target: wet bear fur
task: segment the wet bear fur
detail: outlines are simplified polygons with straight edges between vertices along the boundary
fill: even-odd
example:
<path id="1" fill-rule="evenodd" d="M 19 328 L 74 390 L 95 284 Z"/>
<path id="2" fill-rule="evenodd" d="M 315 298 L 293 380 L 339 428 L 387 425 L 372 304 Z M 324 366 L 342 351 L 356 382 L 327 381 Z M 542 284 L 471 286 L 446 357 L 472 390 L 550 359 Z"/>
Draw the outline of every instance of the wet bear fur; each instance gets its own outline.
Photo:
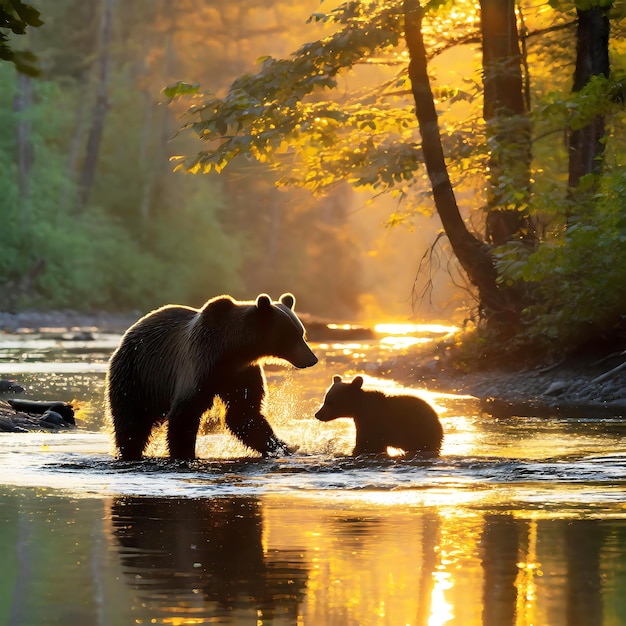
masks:
<path id="1" fill-rule="evenodd" d="M 276 436 L 262 412 L 266 386 L 261 362 L 265 359 L 287 361 L 299 369 L 317 364 L 317 359 L 305 341 L 304 328 L 294 311 L 295 297 L 284 293 L 276 303 L 263 293 L 254 301 L 237 301 L 227 295 L 211 299 L 200 309 L 177 305 L 167 305 L 146 315 L 128 329 L 110 360 L 106 380 L 107 409 L 113 424 L 116 446 L 121 460 L 136 460 L 142 457 L 154 426 L 167 420 L 167 440 L 170 457 L 177 459 L 194 459 L 197 434 L 202 414 L 212 406 L 216 396 L 226 404 L 226 425 L 244 444 L 264 455 L 287 453 L 287 445 Z"/>
<path id="2" fill-rule="evenodd" d="M 356 444 L 352 455 L 372 453 L 387 453 L 387 447 L 401 448 L 407 455 L 418 453 L 439 453 L 443 438 L 443 430 L 437 414 L 431 405 L 416 396 L 408 395 L 387 395 L 380 391 L 362 389 L 363 377 L 357 376 L 350 383 L 342 382 L 341 376 L 333 376 L 333 383 L 328 389 L 322 406 L 315 415 L 318 420 L 325 422 L 344 417 L 353 418 L 356 429 Z"/>

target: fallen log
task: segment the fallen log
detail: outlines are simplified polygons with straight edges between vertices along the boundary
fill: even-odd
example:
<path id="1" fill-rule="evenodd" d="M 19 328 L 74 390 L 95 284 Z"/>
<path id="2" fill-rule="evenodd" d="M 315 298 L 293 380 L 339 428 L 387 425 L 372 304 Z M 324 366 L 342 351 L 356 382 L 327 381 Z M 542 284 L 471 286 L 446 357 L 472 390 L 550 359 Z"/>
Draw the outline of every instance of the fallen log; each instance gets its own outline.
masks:
<path id="1" fill-rule="evenodd" d="M 38 415 L 42 415 L 49 411 L 57 412 L 66 422 L 76 425 L 73 407 L 71 404 L 58 401 L 36 401 L 21 399 L 7 399 L 8 404 L 17 411 L 30 414 Z"/>
<path id="2" fill-rule="evenodd" d="M 50 410 L 46 410 L 39 412 L 42 407 L 37 405 L 37 411 L 33 413 L 16 409 L 7 401 L 0 401 L 0 433 L 5 432 L 19 433 L 28 432 L 53 432 L 70 429 L 76 429 L 76 424 L 73 415 L 73 408 L 72 411 L 72 422 L 68 421 L 56 411 Z M 72 407 L 62 402 L 49 402 L 44 404 L 66 406 Z"/>

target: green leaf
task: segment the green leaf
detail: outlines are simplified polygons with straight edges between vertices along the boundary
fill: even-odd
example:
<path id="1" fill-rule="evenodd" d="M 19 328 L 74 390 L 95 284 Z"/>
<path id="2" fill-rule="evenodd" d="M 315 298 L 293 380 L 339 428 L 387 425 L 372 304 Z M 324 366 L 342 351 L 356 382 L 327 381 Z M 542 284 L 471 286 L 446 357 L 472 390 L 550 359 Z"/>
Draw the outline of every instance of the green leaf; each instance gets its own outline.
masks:
<path id="1" fill-rule="evenodd" d="M 195 94 L 199 92 L 199 84 L 191 84 L 184 82 L 178 82 L 174 84 L 164 88 L 162 91 L 164 94 L 170 101 L 176 98 L 181 97 L 187 96 Z"/>

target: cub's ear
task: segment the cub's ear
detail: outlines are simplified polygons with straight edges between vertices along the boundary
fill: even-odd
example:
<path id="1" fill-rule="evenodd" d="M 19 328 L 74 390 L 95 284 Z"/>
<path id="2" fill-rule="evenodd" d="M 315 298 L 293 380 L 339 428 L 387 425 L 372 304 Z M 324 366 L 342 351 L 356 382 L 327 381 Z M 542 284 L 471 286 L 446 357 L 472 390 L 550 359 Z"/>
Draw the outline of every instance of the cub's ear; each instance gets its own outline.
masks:
<path id="1" fill-rule="evenodd" d="M 260 294 L 256 300 L 256 305 L 258 309 L 263 310 L 268 310 L 271 306 L 271 301 L 270 297 L 266 294 Z"/>
<path id="2" fill-rule="evenodd" d="M 334 376 L 333 377 L 333 383 L 336 384 L 343 382 L 341 376 L 337 375 L 336 375 Z"/>
<path id="3" fill-rule="evenodd" d="M 352 380 L 351 385 L 355 387 L 356 389 L 360 389 L 362 386 L 364 381 L 362 377 L 361 376 L 357 376 Z"/>
<path id="4" fill-rule="evenodd" d="M 284 293 L 286 294 L 281 295 L 279 299 L 280 302 L 287 307 L 292 310 L 295 308 L 295 297 L 293 294 L 289 293 Z"/>

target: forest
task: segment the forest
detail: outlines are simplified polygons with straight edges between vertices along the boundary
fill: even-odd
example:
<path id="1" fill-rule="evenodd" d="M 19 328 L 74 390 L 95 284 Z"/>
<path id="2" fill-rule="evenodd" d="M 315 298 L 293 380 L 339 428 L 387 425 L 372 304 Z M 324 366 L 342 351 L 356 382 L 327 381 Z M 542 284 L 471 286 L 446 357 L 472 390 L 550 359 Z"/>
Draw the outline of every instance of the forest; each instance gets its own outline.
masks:
<path id="1" fill-rule="evenodd" d="M 196 147 L 175 138 L 181 111 L 168 105 L 162 89 L 179 79 L 198 80 L 218 91 L 254 62 L 265 41 L 273 40 L 273 52 L 287 54 L 298 38 L 294 23 L 304 37 L 309 10 L 278 2 L 268 9 L 266 3 L 249 1 L 225 5 L 219 2 L 144 0 L 123 3 L 76 0 L 30 2 L 40 13 L 42 24 L 10 39 L 14 50 L 27 50 L 36 56 L 34 76 L 7 62 L 0 63 L 0 152 L 2 179 L 0 247 L 0 294 L 3 310 L 46 309 L 145 311 L 169 301 L 198 306 L 214 294 L 225 293 L 249 299 L 264 291 L 277 297 L 289 289 L 298 294 L 299 308 L 333 316 L 356 317 L 359 294 L 356 255 L 342 224 L 341 194 L 318 201 L 309 193 L 285 193 L 276 189 L 268 169 L 242 159 L 228 176 L 195 176 L 172 172 L 171 154 Z"/>
<path id="2" fill-rule="evenodd" d="M 480 341 L 524 345 L 549 353 L 624 331 L 626 306 L 626 240 L 624 104 L 626 3 L 619 0 L 403 0 L 291 3 L 141 0 L 123 3 L 111 1 L 45 0 L 30 2 L 44 23 L 11 34 L 7 46 L 21 54 L 0 64 L 0 151 L 1 167 L 0 293 L 3 309 L 145 310 L 170 300 L 197 306 L 215 292 L 241 297 L 296 291 L 300 310 L 337 319 L 359 320 L 369 313 L 445 319 L 475 324 L 484 329 Z M 376 247 L 384 238 L 371 232 L 403 234 L 392 255 Z"/>

